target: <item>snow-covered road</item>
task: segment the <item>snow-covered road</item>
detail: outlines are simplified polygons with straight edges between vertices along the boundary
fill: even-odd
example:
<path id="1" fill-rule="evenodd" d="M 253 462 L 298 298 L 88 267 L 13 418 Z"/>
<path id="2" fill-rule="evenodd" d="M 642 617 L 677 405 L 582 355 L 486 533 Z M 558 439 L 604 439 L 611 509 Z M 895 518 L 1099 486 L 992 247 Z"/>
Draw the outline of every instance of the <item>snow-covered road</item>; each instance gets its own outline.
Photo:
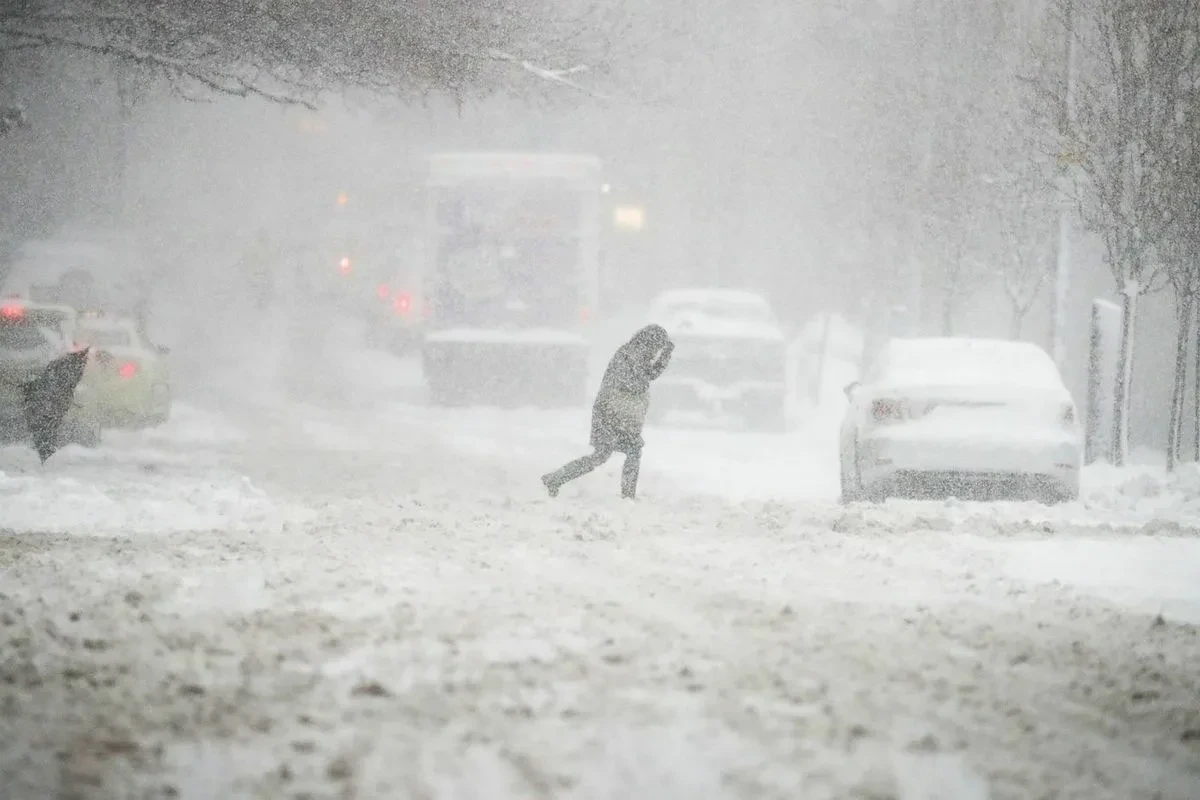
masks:
<path id="1" fill-rule="evenodd" d="M 1185 474 L 1169 492 L 1151 478 L 1093 472 L 1087 502 L 1051 510 L 1023 504 L 893 503 L 883 507 L 838 507 L 831 421 L 818 414 L 787 437 L 675 429 L 649 430 L 643 496 L 636 505 L 617 500 L 617 460 L 550 501 L 535 476 L 577 453 L 586 436 L 586 414 L 430 409 L 384 394 L 355 393 L 351 410 L 320 405 L 186 407 L 159 432 L 113 435 L 102 451 L 65 450 L 41 469 L 25 450 L 0 450 L 0 797 L 626 798 L 1200 798 L 1200 474 Z"/>

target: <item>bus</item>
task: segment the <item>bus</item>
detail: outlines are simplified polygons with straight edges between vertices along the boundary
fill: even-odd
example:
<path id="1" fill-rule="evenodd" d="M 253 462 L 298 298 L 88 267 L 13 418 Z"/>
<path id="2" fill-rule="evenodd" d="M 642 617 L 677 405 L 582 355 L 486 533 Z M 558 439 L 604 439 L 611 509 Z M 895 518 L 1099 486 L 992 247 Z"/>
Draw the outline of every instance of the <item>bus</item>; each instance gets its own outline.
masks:
<path id="1" fill-rule="evenodd" d="M 490 404 L 530 404 L 546 407 L 581 405 L 586 399 L 591 351 L 591 324 L 598 296 L 601 223 L 602 167 L 599 158 L 585 154 L 469 152 L 431 155 L 425 187 L 426 229 L 420 299 L 424 328 L 421 357 L 430 400 L 439 405 Z"/>

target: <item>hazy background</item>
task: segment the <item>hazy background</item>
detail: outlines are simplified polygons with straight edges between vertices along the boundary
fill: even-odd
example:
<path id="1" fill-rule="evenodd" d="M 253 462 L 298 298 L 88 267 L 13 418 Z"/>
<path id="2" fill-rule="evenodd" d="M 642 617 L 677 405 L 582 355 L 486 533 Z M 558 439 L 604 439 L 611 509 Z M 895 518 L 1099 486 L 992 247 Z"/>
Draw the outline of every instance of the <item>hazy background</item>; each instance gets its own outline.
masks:
<path id="1" fill-rule="evenodd" d="M 30 125 L 0 138 L 0 238 L 8 247 L 67 228 L 126 232 L 163 271 L 155 293 L 155 324 L 181 357 L 213 351 L 243 288 L 238 263 L 260 229 L 284 256 L 306 264 L 326 223 L 347 209 L 379 234 L 397 237 L 417 223 L 415 195 L 424 155 L 439 149 L 519 149 L 593 152 L 606 164 L 610 203 L 643 206 L 647 227 L 633 234 L 609 228 L 601 314 L 630 317 L 659 289 L 688 285 L 738 286 L 766 292 L 786 322 L 799 326 L 819 311 L 836 311 L 858 325 L 881 321 L 888 306 L 906 305 L 914 331 L 1006 336 L 1012 332 L 1012 311 L 997 271 L 1018 245 L 1053 265 L 1051 214 L 1034 214 L 1034 224 L 1010 230 L 1022 193 L 1008 190 L 1016 176 L 1045 162 L 1048 150 L 1031 104 L 1028 80 L 1061 56 L 1061 38 L 1042 2 L 964 4 L 923 0 L 803 4 L 785 0 L 749 4 L 705 1 L 662 4 L 630 15 L 628 40 L 603 82 L 606 98 L 552 86 L 531 88 L 528 75 L 513 78 L 523 91 L 460 102 L 442 95 L 401 102 L 358 93 L 331 93 L 316 112 L 260 100 L 209 95 L 189 103 L 161 83 L 146 86 L 122 103 L 121 64 L 53 49 L 10 53 L 0 60 L 0 102 L 22 102 Z M 1134 444 L 1162 445 L 1171 355 L 1171 303 L 1165 295 L 1143 299 L 1131 425 Z M 1083 403 L 1088 307 L 1093 297 L 1115 297 L 1098 242 L 1076 227 L 1073 241 L 1067 381 Z M 1020 334 L 1050 348 L 1051 279 L 1044 282 Z M 334 203 L 340 191 L 351 200 L 342 210 Z"/>

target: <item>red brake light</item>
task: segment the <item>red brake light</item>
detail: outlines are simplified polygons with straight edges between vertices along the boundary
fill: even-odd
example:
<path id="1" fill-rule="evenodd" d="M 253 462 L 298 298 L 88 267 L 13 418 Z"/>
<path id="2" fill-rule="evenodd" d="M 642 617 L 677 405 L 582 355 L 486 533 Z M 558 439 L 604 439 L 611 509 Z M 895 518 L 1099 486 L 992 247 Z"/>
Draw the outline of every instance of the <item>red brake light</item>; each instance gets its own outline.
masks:
<path id="1" fill-rule="evenodd" d="M 586 323 L 591 319 L 591 313 L 590 308 L 585 306 L 580 308 L 580 321 Z"/>
<path id="2" fill-rule="evenodd" d="M 377 288 L 377 296 L 381 299 L 387 300 L 391 293 L 391 288 L 386 284 L 380 284 Z"/>
<path id="3" fill-rule="evenodd" d="M 412 305 L 412 299 L 410 294 L 406 292 L 397 292 L 393 302 L 393 306 L 397 313 L 402 314 L 407 314 L 411 311 Z"/>
<path id="4" fill-rule="evenodd" d="M 138 365 L 133 362 L 124 362 L 118 369 L 118 373 L 122 379 L 131 379 L 138 373 Z"/>
<path id="5" fill-rule="evenodd" d="M 873 400 L 872 407 L 872 416 L 875 421 L 880 422 L 902 420 L 907 416 L 905 404 L 900 400 L 881 399 Z"/>
<path id="6" fill-rule="evenodd" d="M 338 267 L 341 274 L 346 275 L 350 274 L 352 267 L 351 261 L 349 257 L 342 257 L 339 262 Z"/>
<path id="7" fill-rule="evenodd" d="M 19 305 L 7 305 L 0 308 L 0 316 L 10 319 L 17 319 L 24 316 L 24 308 Z"/>

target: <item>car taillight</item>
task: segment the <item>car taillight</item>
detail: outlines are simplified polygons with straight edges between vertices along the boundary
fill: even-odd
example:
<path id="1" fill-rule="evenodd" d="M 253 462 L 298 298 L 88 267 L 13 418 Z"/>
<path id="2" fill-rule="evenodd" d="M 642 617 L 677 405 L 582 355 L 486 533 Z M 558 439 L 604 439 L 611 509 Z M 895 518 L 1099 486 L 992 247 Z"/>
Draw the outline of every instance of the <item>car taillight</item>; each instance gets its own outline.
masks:
<path id="1" fill-rule="evenodd" d="M 391 287 L 386 284 L 380 284 L 377 288 L 377 295 L 380 299 L 384 300 L 388 299 L 391 293 Z"/>
<path id="2" fill-rule="evenodd" d="M 904 401 L 888 399 L 877 399 L 872 402 L 872 417 L 877 422 L 898 421 L 907 418 L 907 407 Z"/>
<path id="3" fill-rule="evenodd" d="M 130 379 L 136 376 L 138 372 L 138 365 L 133 362 L 125 362 L 120 365 L 117 371 L 119 375 L 122 379 Z"/>
<path id="4" fill-rule="evenodd" d="M 0 316 L 10 319 L 17 319 L 24 316 L 24 307 L 17 305 L 7 305 L 0 308 Z"/>
<path id="5" fill-rule="evenodd" d="M 591 317 L 591 310 L 586 306 L 580 307 L 580 320 L 582 323 L 586 323 L 590 321 Z"/>
<path id="6" fill-rule="evenodd" d="M 352 269 L 352 264 L 349 257 L 342 257 L 338 264 L 339 271 L 344 275 L 349 275 Z"/>
<path id="7" fill-rule="evenodd" d="M 397 313 L 406 315 L 411 311 L 412 305 L 412 296 L 406 292 L 398 292 L 393 301 L 393 307 Z"/>

